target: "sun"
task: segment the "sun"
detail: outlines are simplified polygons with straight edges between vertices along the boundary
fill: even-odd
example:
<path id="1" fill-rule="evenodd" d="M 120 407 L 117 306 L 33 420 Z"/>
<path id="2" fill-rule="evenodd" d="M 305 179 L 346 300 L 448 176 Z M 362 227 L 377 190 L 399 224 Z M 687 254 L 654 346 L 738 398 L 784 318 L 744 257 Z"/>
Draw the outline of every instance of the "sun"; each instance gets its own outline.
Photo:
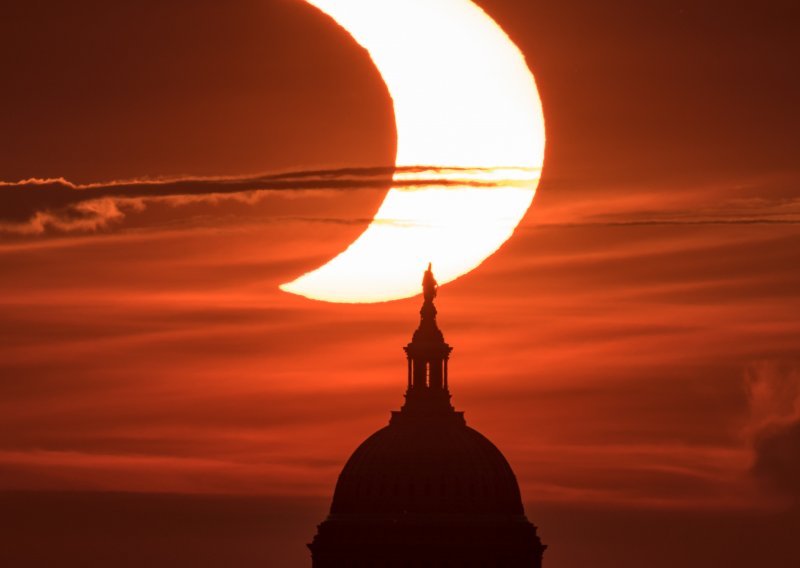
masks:
<path id="1" fill-rule="evenodd" d="M 429 187 L 392 187 L 368 229 L 343 252 L 323 266 L 281 286 L 283 290 L 318 300 L 334 302 L 377 302 L 411 297 L 419 292 L 419 273 L 431 261 L 442 284 L 473 270 L 509 238 L 532 203 L 544 158 L 545 132 L 541 103 L 534 78 L 521 52 L 503 30 L 484 11 L 468 0 L 305 0 L 330 16 L 368 51 L 393 100 L 397 134 L 396 181 L 409 175 L 402 167 L 430 166 L 425 178 L 435 177 Z"/>

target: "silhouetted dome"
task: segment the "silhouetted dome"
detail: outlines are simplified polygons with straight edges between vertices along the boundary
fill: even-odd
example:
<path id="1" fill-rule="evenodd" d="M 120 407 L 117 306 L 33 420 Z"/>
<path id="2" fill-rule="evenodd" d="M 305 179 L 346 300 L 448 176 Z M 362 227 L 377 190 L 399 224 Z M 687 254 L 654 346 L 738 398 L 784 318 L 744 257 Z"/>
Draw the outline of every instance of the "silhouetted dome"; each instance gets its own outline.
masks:
<path id="1" fill-rule="evenodd" d="M 451 351 L 436 323 L 437 312 L 433 302 L 438 290 L 430 266 L 423 279 L 423 305 L 420 311 L 420 324 L 405 347 L 407 388 L 403 408 L 393 412 L 388 426 L 376 432 L 360 445 L 347 462 L 338 479 L 329 516 L 319 526 L 310 547 L 313 568 L 440 568 L 446 566 L 450 568 L 541 568 L 544 546 L 525 515 L 516 478 L 502 453 L 483 435 L 467 426 L 462 412 L 456 411 L 450 403 L 448 362 Z"/>
<path id="2" fill-rule="evenodd" d="M 461 414 L 451 411 L 450 416 L 406 421 L 396 413 L 391 424 L 372 435 L 355 451 L 345 466 L 338 480 L 331 509 L 331 516 L 361 514 L 395 517 L 405 515 L 522 515 L 523 511 L 518 484 L 509 464 L 499 450 L 484 436 L 466 425 Z"/>

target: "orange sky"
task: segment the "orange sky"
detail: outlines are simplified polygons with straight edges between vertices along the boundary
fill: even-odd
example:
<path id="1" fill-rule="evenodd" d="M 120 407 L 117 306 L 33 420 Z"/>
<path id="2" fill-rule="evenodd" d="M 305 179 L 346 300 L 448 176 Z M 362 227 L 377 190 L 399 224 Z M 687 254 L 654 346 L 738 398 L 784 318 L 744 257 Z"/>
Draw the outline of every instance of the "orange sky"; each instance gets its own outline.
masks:
<path id="1" fill-rule="evenodd" d="M 383 197 L 383 187 L 168 198 L 105 203 L 100 222 L 22 235 L 11 207 L 20 202 L 20 179 L 62 177 L 77 184 L 157 177 L 253 176 L 265 173 L 391 164 L 395 143 L 390 100 L 362 50 L 303 2 L 254 0 L 223 7 L 216 2 L 83 2 L 68 9 L 59 3 L 14 3 L 0 25 L 0 58 L 5 78 L 0 153 L 0 204 L 0 403 L 0 501 L 17 513 L 11 559 L 39 529 L 60 535 L 63 511 L 77 511 L 94 532 L 109 509 L 122 512 L 106 536 L 113 544 L 141 518 L 162 517 L 175 549 L 202 542 L 226 518 L 242 531 L 219 536 L 221 551 L 238 549 L 242 567 L 258 560 L 289 567 L 308 565 L 304 544 L 322 519 L 338 472 L 351 451 L 401 404 L 405 379 L 404 346 L 416 324 L 420 299 L 364 306 L 323 304 L 281 293 L 276 286 L 332 257 L 361 232 Z M 683 9 L 669 2 L 564 2 L 555 7 L 508 0 L 480 2 L 524 50 L 539 83 L 547 121 L 548 147 L 542 183 L 532 208 L 511 241 L 473 273 L 440 289 L 440 326 L 455 349 L 450 368 L 454 405 L 505 453 L 519 478 L 529 518 L 540 527 L 549 568 L 576 568 L 591 558 L 600 566 L 640 566 L 651 556 L 689 566 L 793 566 L 798 558 L 789 527 L 800 527 L 800 350 L 800 207 L 796 100 L 800 92 L 790 48 L 798 46 L 789 24 L 798 9 L 776 2 L 737 5 L 708 0 Z M 76 536 L 61 542 L 74 558 L 113 558 L 113 551 Z M 171 547 L 141 528 L 142 559 Z M 193 511 L 197 523 L 184 528 L 180 511 Z M 136 506 L 118 491 L 142 494 Z M 188 565 L 191 557 L 177 555 L 172 565 Z M 664 543 L 666 533 L 681 541 L 675 548 Z M 730 541 L 744 548 L 731 556 Z"/>

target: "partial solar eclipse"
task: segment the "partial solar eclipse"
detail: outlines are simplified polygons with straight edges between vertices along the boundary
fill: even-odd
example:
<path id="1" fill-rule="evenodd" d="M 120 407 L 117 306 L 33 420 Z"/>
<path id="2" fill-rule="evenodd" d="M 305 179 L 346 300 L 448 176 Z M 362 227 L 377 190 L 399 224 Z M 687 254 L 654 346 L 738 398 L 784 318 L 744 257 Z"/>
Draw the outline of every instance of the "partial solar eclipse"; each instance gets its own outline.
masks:
<path id="1" fill-rule="evenodd" d="M 415 296 L 420 292 L 420 275 L 431 261 L 440 284 L 452 281 L 477 267 L 510 237 L 532 202 L 543 162 L 545 139 L 543 112 L 534 78 L 517 46 L 485 12 L 469 0 L 305 0 L 331 17 L 367 50 L 386 85 L 393 101 L 398 139 L 395 182 L 414 176 L 405 167 L 430 166 L 443 183 L 420 187 L 392 187 L 366 231 L 344 251 L 323 266 L 281 286 L 283 290 L 321 301 L 359 303 L 387 301 Z"/>

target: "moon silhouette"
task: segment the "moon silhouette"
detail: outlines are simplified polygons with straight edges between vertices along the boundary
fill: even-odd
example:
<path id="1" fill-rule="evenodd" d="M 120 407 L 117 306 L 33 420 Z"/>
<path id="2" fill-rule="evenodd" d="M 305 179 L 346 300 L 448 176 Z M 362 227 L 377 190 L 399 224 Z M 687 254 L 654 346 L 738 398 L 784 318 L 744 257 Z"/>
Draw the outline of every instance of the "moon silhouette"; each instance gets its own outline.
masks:
<path id="1" fill-rule="evenodd" d="M 476 268 L 511 236 L 533 200 L 543 162 L 545 138 L 542 108 L 534 78 L 520 50 L 485 12 L 469 0 L 305 0 L 332 18 L 368 52 L 392 96 L 398 137 L 395 181 L 404 181 L 391 188 L 369 227 L 344 251 L 323 266 L 281 286 L 284 291 L 328 302 L 368 303 L 406 298 L 419 294 L 421 271 L 432 261 L 439 282 L 445 284 Z M 435 178 L 430 185 L 409 187 L 408 178 L 414 178 L 413 167 L 426 165 L 425 179 Z"/>

